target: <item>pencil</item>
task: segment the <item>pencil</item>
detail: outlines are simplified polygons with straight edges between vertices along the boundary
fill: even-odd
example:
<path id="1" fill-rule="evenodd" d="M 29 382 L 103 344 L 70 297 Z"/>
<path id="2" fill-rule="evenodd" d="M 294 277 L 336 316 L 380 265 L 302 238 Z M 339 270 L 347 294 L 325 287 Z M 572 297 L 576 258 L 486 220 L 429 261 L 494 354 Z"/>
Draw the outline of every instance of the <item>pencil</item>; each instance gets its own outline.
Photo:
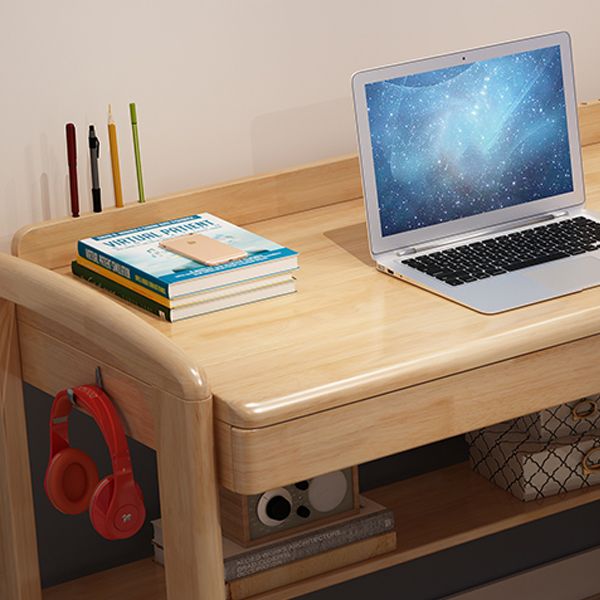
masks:
<path id="1" fill-rule="evenodd" d="M 112 108 L 109 103 L 108 110 L 108 129 L 113 181 L 115 204 L 116 207 L 120 208 L 124 206 L 123 200 L 121 178 L 118 150 L 116 126 L 112 116 Z"/>
<path id="2" fill-rule="evenodd" d="M 136 103 L 129 103 L 132 129 L 134 149 L 138 190 L 138 202 L 143 203 L 145 202 L 144 186 L 143 183 L 141 161 L 138 130 L 137 123 Z"/>

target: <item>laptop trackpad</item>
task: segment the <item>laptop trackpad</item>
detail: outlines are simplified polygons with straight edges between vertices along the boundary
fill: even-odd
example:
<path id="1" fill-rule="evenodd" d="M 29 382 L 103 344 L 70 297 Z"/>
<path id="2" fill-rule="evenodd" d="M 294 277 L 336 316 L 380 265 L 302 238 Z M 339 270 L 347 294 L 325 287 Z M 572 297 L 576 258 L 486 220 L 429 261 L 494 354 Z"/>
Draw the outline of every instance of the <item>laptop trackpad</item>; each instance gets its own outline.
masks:
<path id="1" fill-rule="evenodd" d="M 590 256 L 586 257 L 580 257 L 566 261 L 559 261 L 540 266 L 522 274 L 528 278 L 545 287 L 556 290 L 560 292 L 571 291 L 588 288 L 600 284 L 600 260 Z"/>

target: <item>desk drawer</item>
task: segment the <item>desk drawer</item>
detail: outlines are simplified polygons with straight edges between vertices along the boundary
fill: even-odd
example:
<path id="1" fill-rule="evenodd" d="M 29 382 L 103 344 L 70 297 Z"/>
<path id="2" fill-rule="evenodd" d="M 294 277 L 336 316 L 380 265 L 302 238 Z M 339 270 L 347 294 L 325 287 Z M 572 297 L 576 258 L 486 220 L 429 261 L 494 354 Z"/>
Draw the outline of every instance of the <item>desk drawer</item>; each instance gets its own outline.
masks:
<path id="1" fill-rule="evenodd" d="M 600 370 L 597 365 L 600 354 L 600 336 L 596 335 L 504 361 L 293 420 L 258 429 L 241 429 L 222 422 L 217 423 L 218 451 L 222 484 L 242 494 L 252 494 L 348 466 L 365 462 L 464 433 L 596 393 L 600 388 Z"/>

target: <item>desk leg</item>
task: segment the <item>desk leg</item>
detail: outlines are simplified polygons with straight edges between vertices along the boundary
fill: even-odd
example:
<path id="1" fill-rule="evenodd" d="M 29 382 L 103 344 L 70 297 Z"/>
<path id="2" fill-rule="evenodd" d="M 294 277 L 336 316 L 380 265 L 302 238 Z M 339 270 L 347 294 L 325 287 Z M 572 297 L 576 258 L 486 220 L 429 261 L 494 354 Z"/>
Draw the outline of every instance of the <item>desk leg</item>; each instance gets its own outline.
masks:
<path id="1" fill-rule="evenodd" d="M 28 450 L 15 310 L 15 306 L 0 298 L 0 597 L 15 600 L 40 600 L 41 591 Z"/>
<path id="2" fill-rule="evenodd" d="M 223 558 L 214 447 L 212 399 L 195 402 L 187 402 L 164 393 L 159 399 L 158 412 L 158 445 L 157 449 L 162 522 L 164 539 L 167 594 L 168 600 L 224 600 L 225 592 Z"/>

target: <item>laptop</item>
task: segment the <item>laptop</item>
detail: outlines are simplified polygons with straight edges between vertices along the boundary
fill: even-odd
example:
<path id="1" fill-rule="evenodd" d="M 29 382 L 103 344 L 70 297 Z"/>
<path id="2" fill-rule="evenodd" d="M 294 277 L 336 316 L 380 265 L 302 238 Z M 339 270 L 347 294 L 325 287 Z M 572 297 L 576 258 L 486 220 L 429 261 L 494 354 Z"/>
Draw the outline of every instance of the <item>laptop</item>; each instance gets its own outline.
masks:
<path id="1" fill-rule="evenodd" d="M 352 80 L 370 249 L 379 270 L 485 314 L 497 313 L 600 285 L 600 217 L 586 210 L 570 37 L 565 31 L 466 51 L 358 72 Z"/>

